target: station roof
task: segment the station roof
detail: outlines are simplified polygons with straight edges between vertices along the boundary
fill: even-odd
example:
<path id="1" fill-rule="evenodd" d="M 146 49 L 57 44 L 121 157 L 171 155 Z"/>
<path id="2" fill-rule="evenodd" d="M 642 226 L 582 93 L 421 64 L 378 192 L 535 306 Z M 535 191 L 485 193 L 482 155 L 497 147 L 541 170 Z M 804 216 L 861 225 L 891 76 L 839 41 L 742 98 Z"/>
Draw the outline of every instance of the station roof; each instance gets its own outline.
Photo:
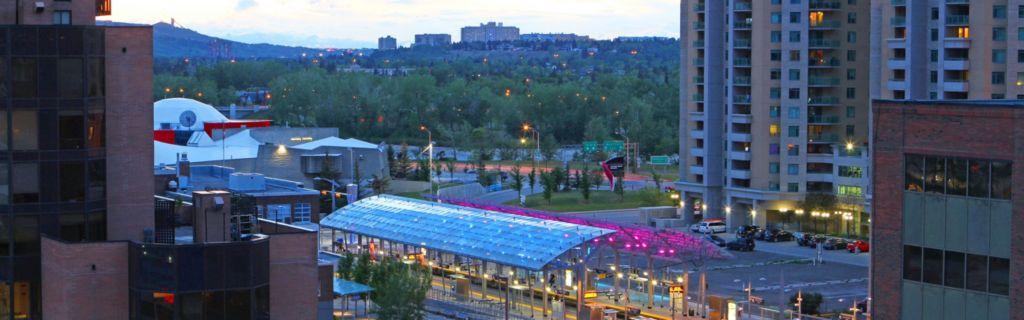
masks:
<path id="1" fill-rule="evenodd" d="M 328 137 L 325 138 L 305 143 L 293 146 L 292 148 L 304 150 L 312 150 L 322 147 L 353 148 L 354 149 L 377 149 L 378 145 L 352 138 L 347 139 L 343 139 L 336 137 Z"/>
<path id="2" fill-rule="evenodd" d="M 373 291 L 373 289 L 366 285 L 342 279 L 338 278 L 334 278 L 333 285 L 333 290 L 336 296 L 349 296 L 358 294 L 367 293 Z"/>
<path id="3" fill-rule="evenodd" d="M 334 212 L 320 221 L 320 226 L 445 252 L 457 255 L 535 271 L 540 270 L 570 250 L 592 239 L 616 232 L 612 230 L 479 209 L 386 195 L 381 195 L 358 201 Z"/>

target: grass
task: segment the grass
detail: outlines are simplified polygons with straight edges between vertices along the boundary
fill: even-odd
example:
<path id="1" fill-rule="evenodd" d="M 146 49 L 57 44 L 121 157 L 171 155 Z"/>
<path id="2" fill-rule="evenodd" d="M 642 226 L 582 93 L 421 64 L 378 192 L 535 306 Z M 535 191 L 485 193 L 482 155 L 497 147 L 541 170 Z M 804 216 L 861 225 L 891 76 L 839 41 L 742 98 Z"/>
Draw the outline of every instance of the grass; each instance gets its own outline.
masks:
<path id="1" fill-rule="evenodd" d="M 544 198 L 542 194 L 531 195 L 526 198 L 526 207 L 541 210 L 559 212 L 569 212 L 626 209 L 655 206 L 671 206 L 673 202 L 666 193 L 649 194 L 653 191 L 627 191 L 621 202 L 619 196 L 610 191 L 592 191 L 589 202 L 583 200 L 582 195 L 577 191 L 553 193 L 550 205 Z M 518 205 L 518 199 L 505 203 L 507 205 Z"/>
<path id="2" fill-rule="evenodd" d="M 424 190 L 395 194 L 395 195 L 408 198 L 424 200 L 428 200 L 422 195 L 430 193 L 430 189 L 424 189 Z M 462 185 L 458 183 L 442 183 L 436 188 L 440 189 L 449 187 L 453 186 Z"/>

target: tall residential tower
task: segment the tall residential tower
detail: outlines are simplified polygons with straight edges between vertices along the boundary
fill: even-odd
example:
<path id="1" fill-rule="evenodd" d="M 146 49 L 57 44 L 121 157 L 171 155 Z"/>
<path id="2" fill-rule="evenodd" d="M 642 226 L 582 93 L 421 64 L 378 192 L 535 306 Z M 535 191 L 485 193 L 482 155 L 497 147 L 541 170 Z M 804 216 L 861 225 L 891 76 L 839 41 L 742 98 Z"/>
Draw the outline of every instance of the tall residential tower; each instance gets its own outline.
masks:
<path id="1" fill-rule="evenodd" d="M 723 1 L 683 0 L 681 6 L 681 44 L 682 48 L 680 148 L 681 164 L 678 186 L 685 194 L 687 211 L 708 217 L 723 217 L 732 226 L 747 224 L 768 225 L 819 232 L 866 234 L 869 208 L 865 205 L 868 194 L 868 150 L 870 2 L 850 0 L 764 1 L 743 0 Z M 801 210 L 800 202 L 814 194 L 836 199 L 839 210 L 827 212 Z"/>

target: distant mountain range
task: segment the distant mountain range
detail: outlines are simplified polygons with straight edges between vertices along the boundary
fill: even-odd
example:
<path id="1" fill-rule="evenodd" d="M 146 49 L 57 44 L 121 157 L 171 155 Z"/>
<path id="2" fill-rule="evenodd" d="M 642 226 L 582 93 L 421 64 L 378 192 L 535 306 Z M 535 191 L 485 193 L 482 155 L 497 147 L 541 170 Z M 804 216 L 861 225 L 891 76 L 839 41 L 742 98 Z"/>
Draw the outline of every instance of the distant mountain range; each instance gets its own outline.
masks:
<path id="1" fill-rule="evenodd" d="M 185 57 L 196 58 L 272 58 L 295 57 L 304 53 L 311 54 L 324 51 L 323 49 L 293 46 L 287 46 L 262 43 L 248 43 L 223 39 L 202 34 L 190 29 L 174 26 L 168 23 L 161 22 L 153 25 L 154 41 L 154 56 L 169 58 Z M 97 21 L 98 25 L 114 26 L 137 25 L 125 23 L 104 21 Z"/>

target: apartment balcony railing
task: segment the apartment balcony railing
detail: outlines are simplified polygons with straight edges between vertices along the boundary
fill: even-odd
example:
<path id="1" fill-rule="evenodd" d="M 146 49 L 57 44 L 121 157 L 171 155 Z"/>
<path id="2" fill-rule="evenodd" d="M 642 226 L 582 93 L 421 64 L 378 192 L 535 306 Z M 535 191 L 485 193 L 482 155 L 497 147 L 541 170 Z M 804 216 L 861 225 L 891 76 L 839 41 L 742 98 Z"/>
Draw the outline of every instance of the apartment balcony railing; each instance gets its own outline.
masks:
<path id="1" fill-rule="evenodd" d="M 817 124 L 835 124 L 839 122 L 839 118 L 840 117 L 836 116 L 811 115 L 813 116 L 808 116 L 808 123 Z"/>
<path id="2" fill-rule="evenodd" d="M 897 16 L 891 18 L 891 25 L 897 27 L 901 26 L 905 26 L 906 22 L 906 17 L 904 16 Z"/>
<path id="3" fill-rule="evenodd" d="M 750 85 L 751 83 L 751 78 L 748 76 L 738 76 L 733 78 L 733 84 L 740 85 Z"/>
<path id="4" fill-rule="evenodd" d="M 733 101 L 734 103 L 738 103 L 747 104 L 751 103 L 751 96 L 749 95 L 735 95 Z"/>
<path id="5" fill-rule="evenodd" d="M 747 2 L 736 2 L 733 6 L 734 11 L 749 11 L 753 8 L 752 7 L 751 3 Z"/>
<path id="6" fill-rule="evenodd" d="M 694 29 L 698 30 L 702 30 L 705 29 L 705 23 L 703 22 L 694 22 L 693 25 Z"/>
<path id="7" fill-rule="evenodd" d="M 752 64 L 750 58 L 736 58 L 733 63 L 734 66 L 741 66 L 748 67 Z"/>
<path id="8" fill-rule="evenodd" d="M 969 4 L 970 0 L 946 0 L 945 3 L 948 4 Z"/>
<path id="9" fill-rule="evenodd" d="M 946 24 L 949 25 L 968 25 L 969 23 L 969 16 L 967 15 L 951 15 L 946 17 Z"/>
<path id="10" fill-rule="evenodd" d="M 697 58 L 693 60 L 693 64 L 696 66 L 703 66 L 704 64 L 704 59 L 700 58 Z"/>
<path id="11" fill-rule="evenodd" d="M 840 141 L 838 134 L 826 133 L 821 134 L 812 134 L 808 136 L 808 141 L 814 143 L 835 143 Z"/>
<path id="12" fill-rule="evenodd" d="M 839 46 L 839 40 L 819 39 L 811 39 L 807 41 L 810 48 L 835 48 Z"/>
<path id="13" fill-rule="evenodd" d="M 702 94 L 693 94 L 692 96 L 692 100 L 697 102 L 701 102 L 704 101 L 704 95 Z"/>
<path id="14" fill-rule="evenodd" d="M 839 59 L 835 58 L 821 59 L 817 59 L 813 58 L 808 60 L 808 66 L 813 67 L 838 67 L 841 63 Z"/>
<path id="15" fill-rule="evenodd" d="M 906 0 L 893 0 L 891 1 L 892 5 L 897 6 L 905 6 L 906 4 Z"/>
<path id="16" fill-rule="evenodd" d="M 837 28 L 841 25 L 839 21 L 831 20 L 821 20 L 823 21 L 819 21 L 811 23 L 810 23 L 809 27 L 812 28 L 823 28 L 832 29 Z"/>
<path id="17" fill-rule="evenodd" d="M 839 100 L 838 97 L 832 96 L 815 96 L 817 97 L 812 97 L 808 99 L 808 104 L 814 105 L 821 104 L 837 104 Z"/>
<path id="18" fill-rule="evenodd" d="M 817 77 L 813 76 L 808 78 L 808 85 L 817 86 L 834 86 L 838 85 L 840 80 L 835 77 Z"/>
<path id="19" fill-rule="evenodd" d="M 840 9 L 841 3 L 837 0 L 811 0 L 809 3 L 809 8 L 813 10 L 833 10 Z"/>
<path id="20" fill-rule="evenodd" d="M 741 48 L 749 48 L 751 45 L 751 40 L 749 39 L 735 39 L 733 42 L 734 47 Z"/>
<path id="21" fill-rule="evenodd" d="M 735 22 L 733 26 L 734 26 L 735 29 L 750 29 L 752 26 L 752 22 L 750 21 L 737 21 L 739 22 Z"/>
<path id="22" fill-rule="evenodd" d="M 698 41 L 693 41 L 693 46 L 696 48 L 703 48 L 705 44 L 705 41 L 701 40 L 696 40 Z"/>

